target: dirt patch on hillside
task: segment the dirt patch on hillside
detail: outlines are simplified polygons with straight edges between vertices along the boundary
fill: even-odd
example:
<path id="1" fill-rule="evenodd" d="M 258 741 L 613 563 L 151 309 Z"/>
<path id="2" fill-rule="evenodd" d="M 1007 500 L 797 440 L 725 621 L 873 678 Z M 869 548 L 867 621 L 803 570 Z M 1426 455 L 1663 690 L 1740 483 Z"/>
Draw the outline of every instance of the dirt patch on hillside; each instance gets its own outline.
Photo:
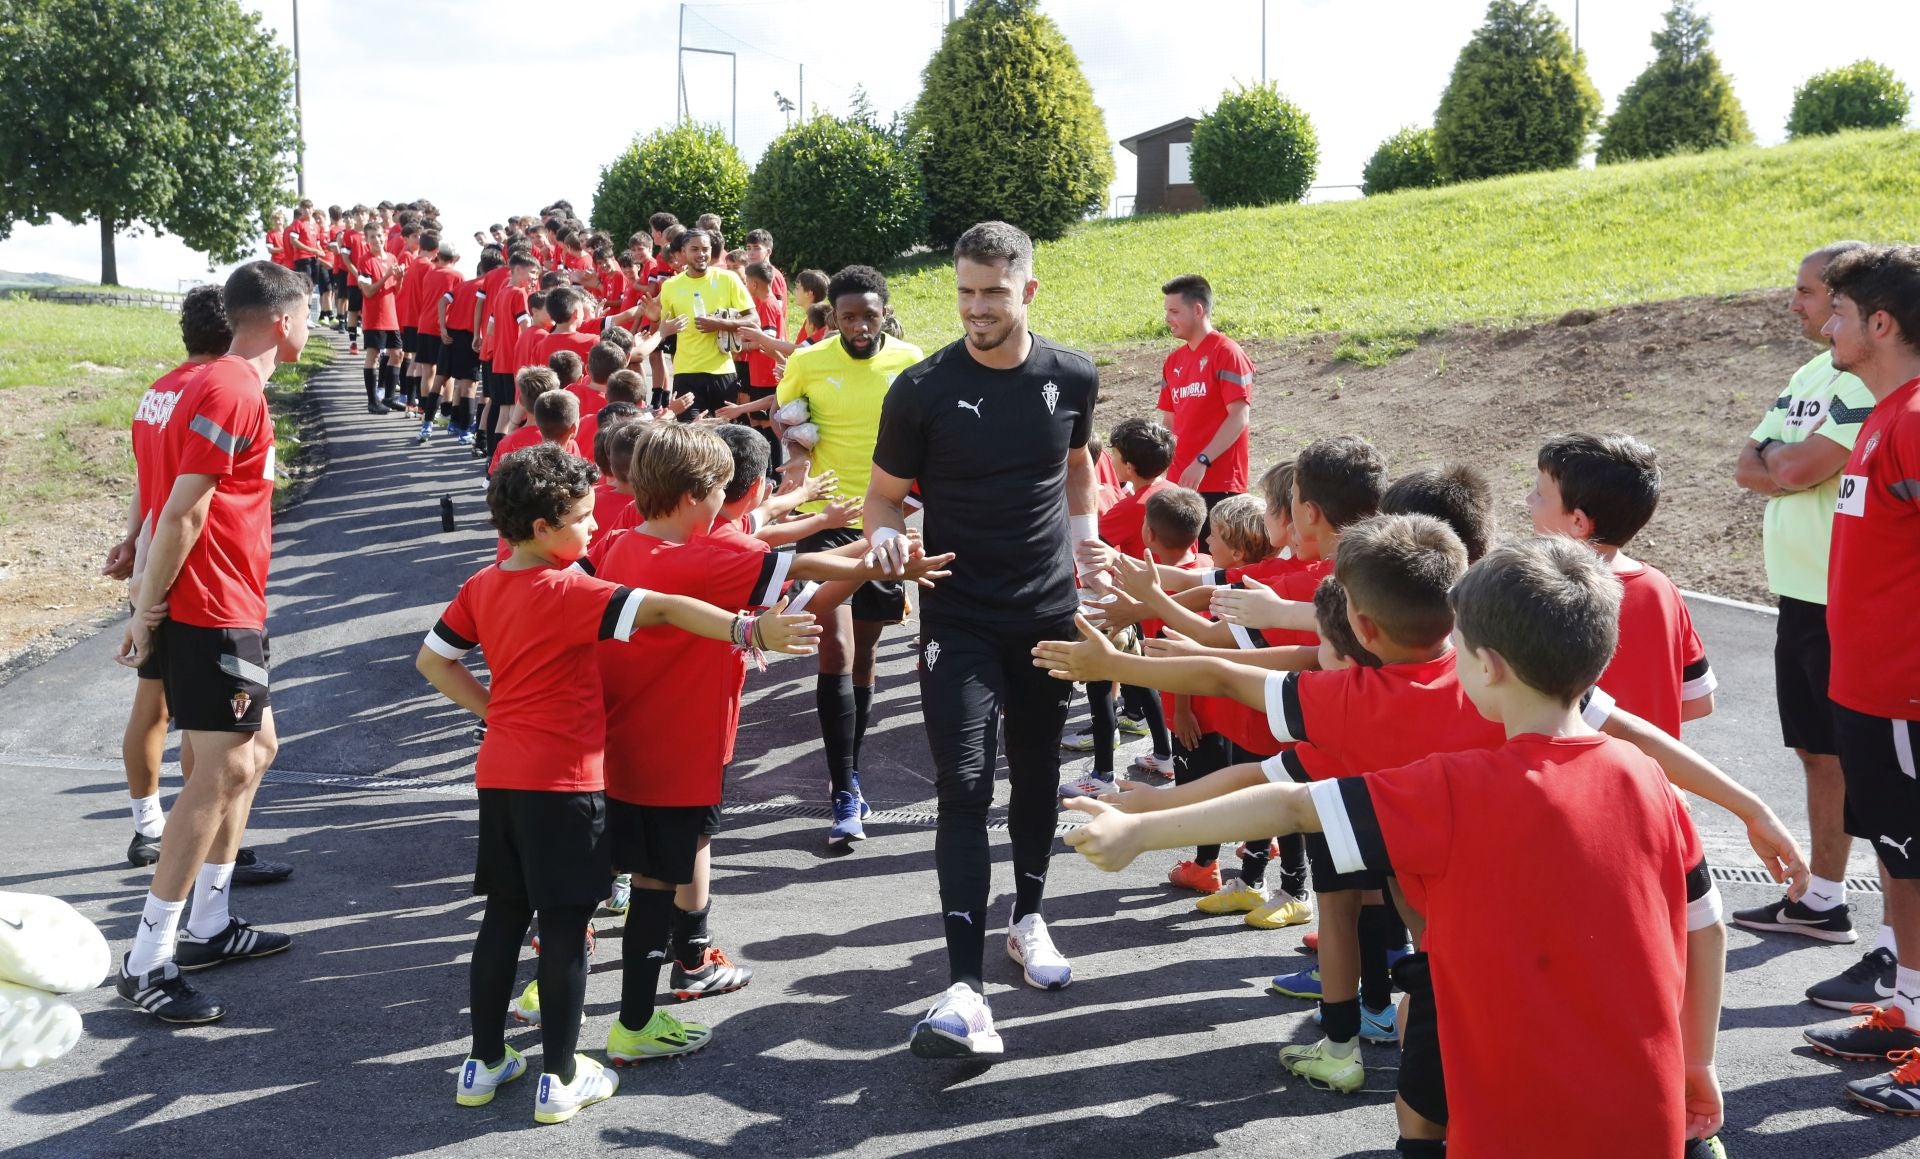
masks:
<path id="1" fill-rule="evenodd" d="M 1258 369 L 1253 425 L 1253 473 L 1316 437 L 1346 433 L 1364 435 L 1384 452 L 1395 475 L 1416 466 L 1461 460 L 1481 467 L 1497 486 L 1503 530 L 1524 533 L 1529 525 L 1524 503 L 1539 445 L 1552 434 L 1576 430 L 1631 433 L 1659 451 L 1665 485 L 1659 512 L 1628 550 L 1661 568 L 1684 588 L 1769 604 L 1761 548 L 1762 499 L 1733 485 L 1731 465 L 1753 427 L 1792 374 L 1815 350 L 1801 338 L 1783 291 L 1716 299 L 1695 299 L 1571 313 L 1558 320 L 1518 329 L 1458 328 L 1427 337 L 1412 351 L 1374 370 L 1332 358 L 1341 336 L 1243 344 Z M 1125 416 L 1153 410 L 1165 349 L 1130 348 L 1102 352 L 1103 428 Z"/>

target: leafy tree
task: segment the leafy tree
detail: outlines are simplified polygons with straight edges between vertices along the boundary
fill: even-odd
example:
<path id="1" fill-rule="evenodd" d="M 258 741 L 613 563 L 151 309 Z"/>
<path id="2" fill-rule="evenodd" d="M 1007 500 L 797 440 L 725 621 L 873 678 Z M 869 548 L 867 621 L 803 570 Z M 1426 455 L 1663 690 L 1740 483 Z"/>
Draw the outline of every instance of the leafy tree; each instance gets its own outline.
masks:
<path id="1" fill-rule="evenodd" d="M 1752 143 L 1753 137 L 1743 110 L 1717 58 L 1708 45 L 1711 29 L 1709 18 L 1697 11 L 1692 0 L 1676 0 L 1664 17 L 1664 28 L 1651 36 L 1656 58 L 1622 94 L 1602 133 L 1596 160 L 1607 163 Z"/>
<path id="2" fill-rule="evenodd" d="M 1910 110 L 1910 90 L 1888 67 L 1866 59 L 1816 75 L 1797 89 L 1787 127 L 1790 138 L 1830 134 L 1849 129 L 1869 129 L 1894 127 L 1903 124 Z"/>
<path id="3" fill-rule="evenodd" d="M 271 208 L 286 201 L 285 183 L 296 146 L 291 57 L 235 0 L 39 0 L 0 7 L 0 138 L 0 239 L 18 222 L 41 225 L 56 216 L 75 223 L 96 220 L 101 231 L 101 284 L 118 284 L 115 236 L 124 229 L 174 234 L 215 261 L 234 261 L 250 251 Z"/>
<path id="4" fill-rule="evenodd" d="M 1434 150 L 1442 179 L 1460 181 L 1577 165 L 1600 113 L 1601 100 L 1586 74 L 1584 54 L 1574 51 L 1564 25 L 1538 0 L 1491 0 L 1486 21 L 1460 53 L 1434 119 Z"/>
<path id="5" fill-rule="evenodd" d="M 923 71 L 923 89 L 907 121 L 922 168 L 932 244 L 947 247 L 974 222 L 993 219 L 1007 220 L 1038 238 L 1052 238 L 1103 206 L 1113 174 L 1111 147 L 1102 116 L 1070 45 L 1052 20 L 1037 11 L 1037 0 L 975 0 L 962 17 L 948 24 L 942 43 Z"/>
<path id="6" fill-rule="evenodd" d="M 718 126 L 683 123 L 635 139 L 621 155 L 602 169 L 591 212 L 591 225 L 606 231 L 619 242 L 645 228 L 653 212 L 668 211 L 689 225 L 702 213 L 718 213 L 729 238 L 737 232 L 750 174 L 738 151 Z"/>
<path id="7" fill-rule="evenodd" d="M 1432 129 L 1409 126 L 1401 129 L 1378 147 L 1363 169 L 1362 193 L 1369 196 L 1410 188 L 1428 188 L 1441 184 L 1434 152 Z"/>
<path id="8" fill-rule="evenodd" d="M 1311 185 L 1318 163 L 1317 135 L 1306 113 L 1282 95 L 1273 84 L 1225 92 L 1214 110 L 1195 124 L 1190 150 L 1190 165 L 1194 183 L 1211 205 L 1221 207 L 1301 201 Z"/>
<path id="9" fill-rule="evenodd" d="M 744 217 L 751 226 L 770 229 L 793 268 L 817 267 L 831 272 L 849 264 L 882 264 L 914 245 L 925 235 L 925 209 L 917 160 L 893 138 L 868 119 L 839 119 L 823 114 L 798 124 L 773 141 L 753 172 L 744 206 Z"/>

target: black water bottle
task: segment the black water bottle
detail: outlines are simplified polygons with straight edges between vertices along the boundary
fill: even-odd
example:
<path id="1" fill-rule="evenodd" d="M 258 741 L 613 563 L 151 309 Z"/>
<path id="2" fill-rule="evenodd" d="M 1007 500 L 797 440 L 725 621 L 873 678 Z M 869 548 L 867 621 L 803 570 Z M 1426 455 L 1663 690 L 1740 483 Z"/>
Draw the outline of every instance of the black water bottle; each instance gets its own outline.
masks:
<path id="1" fill-rule="evenodd" d="M 443 495 L 440 500 L 440 507 L 441 523 L 443 532 L 451 532 L 455 530 L 455 523 L 453 502 L 450 495 Z"/>

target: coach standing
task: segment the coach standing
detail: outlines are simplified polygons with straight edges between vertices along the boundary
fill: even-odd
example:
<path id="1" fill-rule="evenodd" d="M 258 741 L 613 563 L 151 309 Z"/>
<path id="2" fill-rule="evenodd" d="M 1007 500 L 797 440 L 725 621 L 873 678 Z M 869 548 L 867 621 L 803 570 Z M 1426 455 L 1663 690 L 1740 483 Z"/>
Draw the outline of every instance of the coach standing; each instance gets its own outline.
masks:
<path id="1" fill-rule="evenodd" d="M 989 221 L 970 228 L 955 245 L 955 271 L 964 337 L 900 373 L 885 395 L 863 516 L 868 536 L 891 573 L 905 568 L 905 500 L 916 479 L 925 502 L 925 551 L 957 553 L 951 578 L 927 592 L 921 618 L 920 685 L 924 720 L 935 768 L 939 813 L 935 852 L 951 984 L 912 1032 L 911 1049 L 920 1057 L 966 1057 L 1003 1051 L 983 991 L 987 904 L 991 875 L 987 825 L 1002 713 L 1010 779 L 1009 826 L 1017 891 L 1006 947 L 1032 987 L 1057 990 L 1071 982 L 1071 967 L 1050 942 L 1041 909 L 1058 808 L 1059 746 L 1070 688 L 1033 666 L 1029 651 L 1039 640 L 1072 638 L 1076 605 L 1074 543 L 1097 538 L 1097 488 L 1088 443 L 1099 380 L 1091 358 L 1028 332 L 1026 311 L 1037 290 L 1030 239 L 1013 225 Z"/>
<path id="2" fill-rule="evenodd" d="M 1179 485 L 1202 493 L 1209 511 L 1224 498 L 1248 491 L 1248 440 L 1253 366 L 1235 342 L 1213 328 L 1211 321 L 1213 299 L 1209 282 L 1197 273 L 1175 277 L 1163 286 L 1165 320 L 1173 336 L 1183 343 L 1166 357 L 1158 405 L 1164 423 L 1175 435 L 1175 450 L 1167 477 Z"/>
<path id="3" fill-rule="evenodd" d="M 1851 844 L 1843 822 L 1844 785 L 1834 737 L 1832 707 L 1827 694 L 1830 654 L 1827 621 L 1828 554 L 1841 471 L 1873 404 L 1873 396 L 1858 378 L 1835 368 L 1829 343 L 1821 331 L 1832 315 L 1831 296 L 1822 279 L 1830 260 L 1863 247 L 1861 242 L 1839 242 L 1809 254 L 1799 266 L 1789 309 L 1799 318 L 1804 337 L 1823 348 L 1797 372 L 1760 421 L 1739 456 L 1734 479 L 1744 488 L 1769 497 L 1762 530 L 1769 589 L 1777 596 L 1776 693 L 1784 740 L 1804 765 L 1812 845 L 1812 882 L 1801 901 L 1787 899 L 1734 914 L 1733 922 L 1747 928 L 1791 933 L 1830 942 L 1856 941 L 1843 882 Z M 1875 968 L 1852 983 L 1844 976 L 1815 986 L 1808 996 L 1841 1009 L 1876 1000 L 1875 980 L 1891 986 L 1894 963 L 1889 934 L 1884 955 L 1877 946 L 1868 955 Z"/>

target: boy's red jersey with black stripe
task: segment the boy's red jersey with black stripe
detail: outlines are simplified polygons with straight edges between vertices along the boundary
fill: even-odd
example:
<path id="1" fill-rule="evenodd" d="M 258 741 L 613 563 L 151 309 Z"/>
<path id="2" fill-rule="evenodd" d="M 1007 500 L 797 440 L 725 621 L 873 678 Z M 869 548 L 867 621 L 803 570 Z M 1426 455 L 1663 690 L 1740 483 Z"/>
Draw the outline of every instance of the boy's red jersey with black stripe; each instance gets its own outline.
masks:
<path id="1" fill-rule="evenodd" d="M 458 659 L 477 646 L 482 647 L 491 677 L 486 733 L 476 761 L 476 787 L 578 793 L 604 789 L 605 719 L 594 647 L 601 640 L 621 648 L 634 636 L 634 620 L 646 593 L 592 576 L 575 567 L 508 570 L 492 565 L 467 580 L 424 642 L 443 658 Z"/>
<path id="2" fill-rule="evenodd" d="M 483 279 L 477 277 L 460 281 L 452 293 L 452 299 L 448 307 L 447 320 L 449 329 L 471 332 L 473 324 L 474 312 L 481 299 Z"/>
<path id="3" fill-rule="evenodd" d="M 747 658 L 730 644 L 662 626 L 637 632 L 631 647 L 603 646 L 597 653 L 608 729 L 607 789 L 609 797 L 629 804 L 659 806 L 711 805 L 720 803 L 724 768 L 732 755 Z M 663 593 L 693 597 L 729 611 L 767 606 L 777 601 L 793 558 L 790 553 L 749 553 L 702 536 L 677 544 L 634 529 L 617 532 L 595 567 L 601 577 Z"/>
<path id="4" fill-rule="evenodd" d="M 1228 698 L 1197 698 L 1194 702 L 1196 714 L 1206 729 L 1223 735 L 1251 753 L 1268 757 L 1281 751 L 1290 742 L 1269 727 L 1266 713 Z M 1322 578 L 1332 572 L 1332 560 L 1301 560 L 1287 556 L 1272 557 L 1240 568 L 1214 569 L 1208 574 L 1219 582 L 1237 585 L 1248 576 L 1264 584 L 1286 600 L 1310 602 Z M 1233 624 L 1230 629 L 1235 643 L 1244 650 L 1287 645 L 1318 646 L 1316 633 L 1273 629 L 1251 629 Z"/>
<path id="5" fill-rule="evenodd" d="M 406 257 L 402 266 L 404 277 L 396 297 L 396 309 L 400 328 L 420 328 L 419 320 L 421 313 L 426 280 L 435 264 L 416 253 Z"/>
<path id="6" fill-rule="evenodd" d="M 519 369 L 514 360 L 520 352 L 521 327 L 531 319 L 528 303 L 529 293 L 526 287 L 508 284 L 489 295 L 487 304 L 493 325 L 491 345 L 491 366 L 496 373 L 513 374 Z"/>
<path id="7" fill-rule="evenodd" d="M 518 371 L 528 366 L 545 365 L 544 360 L 538 359 L 538 353 L 549 333 L 545 325 L 533 324 L 520 333 L 515 342 L 511 371 L 517 375 Z"/>
<path id="8" fill-rule="evenodd" d="M 440 305 L 450 300 L 464 282 L 456 266 L 435 264 L 425 274 L 422 280 L 418 305 L 417 327 L 420 331 L 443 336 L 440 319 Z M 447 320 L 449 327 L 455 326 L 457 317 L 449 306 Z"/>
<path id="9" fill-rule="evenodd" d="M 572 351 L 581 359 L 583 377 L 589 352 L 600 342 L 599 334 L 579 331 L 565 332 L 554 330 L 543 333 L 543 341 L 534 353 L 535 360 L 532 365 L 547 366 L 552 355 L 561 351 Z"/>
<path id="10" fill-rule="evenodd" d="M 165 432 L 181 400 L 209 363 L 184 362 L 154 381 L 137 404 L 130 428 L 131 451 L 135 459 L 139 509 L 135 514 L 142 524 L 165 505 L 174 477 L 166 463 L 164 441 Z"/>
<path id="11" fill-rule="evenodd" d="M 1173 484 L 1161 476 L 1142 489 L 1119 498 L 1099 516 L 1100 538 L 1122 554 L 1135 558 L 1144 558 L 1146 549 L 1142 536 L 1147 500 L 1153 495 L 1171 488 Z"/>
<path id="12" fill-rule="evenodd" d="M 179 475 L 212 475 L 216 481 L 202 530 L 167 595 L 169 618 L 180 623 L 209 628 L 265 629 L 267 610 L 265 591 L 271 552 L 271 507 L 275 481 L 274 430 L 259 372 L 248 360 L 230 354 L 210 363 L 184 390 L 166 425 L 156 490 L 169 492 Z"/>
<path id="13" fill-rule="evenodd" d="M 1676 737 L 1680 736 L 1682 703 L 1710 694 L 1718 684 L 1679 589 L 1657 568 L 1638 562 L 1631 570 L 1614 572 L 1622 584 L 1618 645 L 1612 660 L 1597 684 L 1622 708 Z"/>
<path id="14" fill-rule="evenodd" d="M 1304 782 L 1350 776 L 1408 764 L 1432 754 L 1497 748 L 1506 742 L 1503 727 L 1483 717 L 1466 696 L 1457 675 L 1453 650 L 1429 661 L 1326 671 L 1274 672 L 1266 680 L 1266 719 L 1275 738 L 1294 745 L 1262 765 L 1270 780 Z"/>
<path id="15" fill-rule="evenodd" d="M 373 287 L 363 286 L 361 316 L 363 329 L 371 331 L 396 331 L 400 328 L 397 302 L 398 284 L 390 280 L 395 272 L 395 265 L 391 259 L 383 255 L 370 255 L 361 266 L 361 272 L 373 283 Z"/>
<path id="16" fill-rule="evenodd" d="M 1840 481 L 1830 552 L 1828 621 L 1832 650 L 1829 698 L 1853 712 L 1889 720 L 1920 720 L 1920 620 L 1913 615 L 1916 569 L 1920 567 L 1920 379 L 1914 379 L 1876 403 L 1859 432 Z"/>
<path id="17" fill-rule="evenodd" d="M 1518 736 L 1493 750 L 1439 754 L 1392 770 L 1316 783 L 1309 790 L 1337 871 L 1391 871 L 1428 924 L 1426 933 L 1449 1110 L 1449 1152 L 1505 1156 L 1528 1151 L 1526 1140 L 1552 1140 L 1552 1154 L 1597 1158 L 1673 1155 L 1685 1131 L 1682 1017 L 1688 932 L 1719 921 L 1720 898 L 1707 873 L 1692 823 L 1657 765 L 1631 745 L 1596 733 L 1569 737 Z M 1515 1034 L 1512 1015 L 1515 1009 L 1552 1009 L 1555 1034 Z"/>

